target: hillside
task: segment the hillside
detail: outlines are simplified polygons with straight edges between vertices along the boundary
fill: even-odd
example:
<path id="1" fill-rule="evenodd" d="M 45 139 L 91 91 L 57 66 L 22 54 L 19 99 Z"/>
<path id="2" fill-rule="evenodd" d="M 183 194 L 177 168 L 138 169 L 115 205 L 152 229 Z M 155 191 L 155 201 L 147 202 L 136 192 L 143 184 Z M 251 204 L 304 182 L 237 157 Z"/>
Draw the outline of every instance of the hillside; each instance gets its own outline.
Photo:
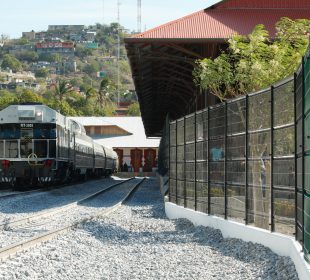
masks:
<path id="1" fill-rule="evenodd" d="M 106 25 L 96 24 L 91 26 L 75 25 L 50 25 L 47 31 L 35 32 L 36 31 L 24 32 L 20 39 L 11 40 L 2 35 L 0 41 L 0 109 L 13 102 L 30 101 L 39 101 L 61 111 L 65 114 L 82 115 L 114 115 L 118 112 L 117 107 L 117 102 L 126 107 L 122 112 L 135 115 L 139 114 L 138 106 L 125 49 L 122 39 L 130 33 L 117 23 Z M 118 59 L 118 34 L 120 39 L 119 60 Z M 130 109 L 126 108 L 133 103 Z"/>

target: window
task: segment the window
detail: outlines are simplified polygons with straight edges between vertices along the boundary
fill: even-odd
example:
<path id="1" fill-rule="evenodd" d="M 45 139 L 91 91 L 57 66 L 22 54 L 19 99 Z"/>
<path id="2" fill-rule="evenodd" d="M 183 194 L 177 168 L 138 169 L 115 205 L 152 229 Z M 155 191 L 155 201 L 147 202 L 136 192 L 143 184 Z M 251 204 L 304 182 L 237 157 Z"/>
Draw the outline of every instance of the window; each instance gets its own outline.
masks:
<path id="1" fill-rule="evenodd" d="M 5 157 L 8 158 L 17 158 L 18 156 L 18 141 L 16 140 L 9 140 L 11 141 L 6 141 L 5 150 Z"/>

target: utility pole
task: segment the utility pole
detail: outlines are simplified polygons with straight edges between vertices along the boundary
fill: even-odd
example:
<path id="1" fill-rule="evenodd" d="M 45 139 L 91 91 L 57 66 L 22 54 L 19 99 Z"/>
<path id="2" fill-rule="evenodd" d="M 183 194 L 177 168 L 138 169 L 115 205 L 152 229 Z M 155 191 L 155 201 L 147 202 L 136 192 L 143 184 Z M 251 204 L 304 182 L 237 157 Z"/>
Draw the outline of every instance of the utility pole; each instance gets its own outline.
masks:
<path id="1" fill-rule="evenodd" d="M 141 0 L 137 0 L 137 32 L 140 33 L 141 33 Z"/>
<path id="2" fill-rule="evenodd" d="M 119 108 L 120 104 L 120 7 L 121 3 L 120 0 L 118 0 L 117 3 L 117 14 L 118 30 L 117 41 L 118 45 L 117 52 L 117 105 Z"/>
<path id="3" fill-rule="evenodd" d="M 102 0 L 102 24 L 104 24 L 104 20 L 105 20 L 104 16 L 105 6 L 105 0 Z"/>

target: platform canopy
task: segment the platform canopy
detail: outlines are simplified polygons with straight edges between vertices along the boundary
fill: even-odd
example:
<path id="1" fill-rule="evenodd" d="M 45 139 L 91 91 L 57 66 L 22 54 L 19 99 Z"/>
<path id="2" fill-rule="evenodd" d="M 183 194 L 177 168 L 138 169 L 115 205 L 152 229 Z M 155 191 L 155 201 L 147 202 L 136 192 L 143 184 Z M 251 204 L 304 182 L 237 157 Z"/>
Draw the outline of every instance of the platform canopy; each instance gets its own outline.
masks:
<path id="1" fill-rule="evenodd" d="M 131 67 L 136 90 L 139 100 L 146 136 L 161 136 L 162 130 L 166 116 L 175 119 L 188 113 L 189 104 L 200 94 L 198 89 L 194 86 L 192 73 L 197 59 L 208 57 L 216 57 L 227 45 L 227 39 L 236 33 L 244 35 L 249 34 L 257 24 L 264 24 L 271 36 L 275 34 L 275 23 L 283 17 L 288 17 L 292 19 L 310 18 L 310 0 L 225 0 L 205 9 L 147 31 L 125 39 L 126 48 Z M 214 103 L 215 99 L 208 97 L 208 105 Z"/>

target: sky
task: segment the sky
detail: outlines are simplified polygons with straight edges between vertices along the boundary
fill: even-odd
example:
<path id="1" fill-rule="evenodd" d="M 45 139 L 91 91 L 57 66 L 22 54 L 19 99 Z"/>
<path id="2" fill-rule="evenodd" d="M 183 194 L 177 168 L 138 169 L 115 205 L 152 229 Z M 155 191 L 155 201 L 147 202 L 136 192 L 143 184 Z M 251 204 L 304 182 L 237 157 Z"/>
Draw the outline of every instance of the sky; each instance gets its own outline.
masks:
<path id="1" fill-rule="evenodd" d="M 117 0 L 21 0 L 0 0 L 0 35 L 5 34 L 10 36 L 10 38 L 17 38 L 21 37 L 23 31 L 38 31 L 47 30 L 48 25 L 66 24 L 79 24 L 90 25 L 98 22 L 108 24 L 112 22 L 117 22 Z M 149 29 L 205 8 L 219 1 L 217 0 L 141 0 L 142 4 L 142 31 Z M 137 0 L 120 0 L 120 24 L 131 31 L 137 30 Z"/>

